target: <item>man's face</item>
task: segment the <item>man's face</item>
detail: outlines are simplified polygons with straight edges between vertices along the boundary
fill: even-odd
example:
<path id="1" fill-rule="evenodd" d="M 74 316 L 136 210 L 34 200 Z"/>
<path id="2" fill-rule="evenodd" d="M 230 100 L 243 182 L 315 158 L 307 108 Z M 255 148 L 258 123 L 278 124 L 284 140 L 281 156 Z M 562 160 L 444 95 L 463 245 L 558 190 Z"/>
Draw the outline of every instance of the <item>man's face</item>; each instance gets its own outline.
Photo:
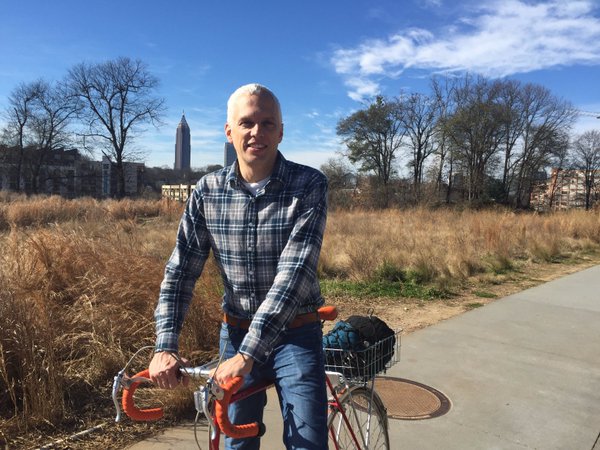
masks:
<path id="1" fill-rule="evenodd" d="M 280 120 L 275 102 L 268 93 L 259 95 L 246 95 L 240 96 L 234 105 L 231 123 L 226 123 L 225 130 L 228 141 L 234 145 L 242 174 L 244 177 L 250 168 L 253 173 L 266 177 L 270 174 L 276 159 L 278 145 L 281 141 L 283 136 L 283 125 Z M 259 180 L 250 180 L 246 181 L 261 181 Z"/>

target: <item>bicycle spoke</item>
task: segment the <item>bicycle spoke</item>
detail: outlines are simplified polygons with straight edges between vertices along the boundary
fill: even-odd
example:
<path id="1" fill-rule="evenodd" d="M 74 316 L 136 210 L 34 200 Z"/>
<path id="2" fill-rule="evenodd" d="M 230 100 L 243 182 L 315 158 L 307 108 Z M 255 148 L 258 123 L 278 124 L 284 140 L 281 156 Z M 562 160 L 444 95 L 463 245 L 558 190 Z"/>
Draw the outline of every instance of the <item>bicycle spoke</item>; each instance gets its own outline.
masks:
<path id="1" fill-rule="evenodd" d="M 385 415 L 385 411 L 379 401 L 372 400 L 373 392 L 369 388 L 357 387 L 340 400 L 341 405 L 348 423 L 344 419 L 344 414 L 339 410 L 334 409 L 330 415 L 329 424 L 331 448 L 338 450 L 344 450 L 348 449 L 361 450 L 365 449 L 372 450 L 389 450 L 389 441 L 387 429 L 387 421 Z"/>

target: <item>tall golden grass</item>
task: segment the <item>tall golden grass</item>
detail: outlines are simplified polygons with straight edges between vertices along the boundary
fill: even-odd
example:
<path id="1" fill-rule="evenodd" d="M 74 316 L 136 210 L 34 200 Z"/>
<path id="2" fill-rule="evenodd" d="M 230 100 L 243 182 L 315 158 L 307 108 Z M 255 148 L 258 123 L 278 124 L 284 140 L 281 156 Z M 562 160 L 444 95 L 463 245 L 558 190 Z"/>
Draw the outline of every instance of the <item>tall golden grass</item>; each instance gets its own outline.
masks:
<path id="1" fill-rule="evenodd" d="M 419 282 L 435 282 L 445 284 L 448 280 L 463 281 L 474 275 L 485 272 L 500 272 L 512 269 L 521 261 L 550 262 L 598 249 L 600 242 L 600 214 L 582 211 L 561 212 L 545 215 L 505 211 L 437 210 L 416 208 L 408 210 L 334 212 L 328 224 L 320 262 L 320 270 L 323 275 L 361 281 L 378 280 L 382 273 L 397 273 L 400 278 L 411 278 Z"/>
<path id="2" fill-rule="evenodd" d="M 109 404 L 111 379 L 137 348 L 153 342 L 153 312 L 165 264 L 174 244 L 177 225 L 182 209 L 180 204 L 164 201 L 99 201 L 91 199 L 66 200 L 55 197 L 36 198 L 13 197 L 0 200 L 0 443 L 20 433 L 49 424 L 57 426 L 89 414 L 96 415 Z M 550 261 L 598 250 L 600 243 L 600 217 L 597 213 L 578 211 L 541 215 L 500 211 L 468 211 L 411 209 L 406 210 L 334 212 L 330 214 L 319 267 L 321 277 L 369 282 L 386 278 L 424 283 L 460 282 L 482 273 L 507 271 L 524 261 Z M 221 285 L 215 264 L 209 264 L 195 290 L 195 298 L 182 335 L 182 351 L 187 355 L 213 351 L 217 346 Z"/>
<path id="3" fill-rule="evenodd" d="M 133 218 L 161 217 L 171 220 L 178 218 L 182 207 L 176 202 L 166 199 L 158 200 L 107 200 L 101 201 L 91 198 L 84 198 L 73 201 L 57 196 L 27 198 L 22 196 L 4 194 L 0 199 L 0 230 L 37 226 L 37 227 L 55 223 L 76 222 L 97 222 L 107 220 L 127 220 Z"/>
<path id="4" fill-rule="evenodd" d="M 7 205 L 9 230 L 0 235 L 0 425 L 0 443 L 30 429 L 80 420 L 88 413 L 96 414 L 110 404 L 110 380 L 136 350 L 153 342 L 153 312 L 165 263 L 173 246 L 181 205 L 167 205 L 163 202 L 99 202 L 92 200 L 68 201 L 54 198 L 15 201 Z M 217 344 L 221 287 L 214 265 L 208 263 L 206 272 L 196 287 L 195 297 L 204 300 L 193 302 L 181 343 L 188 356 L 203 351 L 212 352 Z"/>

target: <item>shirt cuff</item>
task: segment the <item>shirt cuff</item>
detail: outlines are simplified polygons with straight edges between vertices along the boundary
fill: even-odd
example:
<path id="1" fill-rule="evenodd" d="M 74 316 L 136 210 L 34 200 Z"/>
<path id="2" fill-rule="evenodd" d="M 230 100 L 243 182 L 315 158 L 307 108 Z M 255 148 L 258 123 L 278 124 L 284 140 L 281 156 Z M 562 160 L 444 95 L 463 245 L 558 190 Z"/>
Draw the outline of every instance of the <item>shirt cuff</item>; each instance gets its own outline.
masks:
<path id="1" fill-rule="evenodd" d="M 269 346 L 265 345 L 263 341 L 257 339 L 249 332 L 245 337 L 240 346 L 238 352 L 250 357 L 260 364 L 266 363 L 269 357 L 272 350 Z"/>
<path id="2" fill-rule="evenodd" d="M 170 332 L 165 332 L 157 335 L 155 347 L 155 352 L 167 351 L 175 353 L 179 352 L 178 351 L 178 334 Z"/>

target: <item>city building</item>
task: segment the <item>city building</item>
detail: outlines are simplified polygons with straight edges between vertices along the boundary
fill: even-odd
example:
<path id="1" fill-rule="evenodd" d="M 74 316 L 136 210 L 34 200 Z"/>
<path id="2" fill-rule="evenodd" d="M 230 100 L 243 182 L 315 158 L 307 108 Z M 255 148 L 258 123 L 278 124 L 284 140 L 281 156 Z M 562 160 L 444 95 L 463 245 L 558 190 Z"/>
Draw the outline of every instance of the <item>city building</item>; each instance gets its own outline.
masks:
<path id="1" fill-rule="evenodd" d="M 190 129 L 185 118 L 185 114 L 183 114 L 180 122 L 177 127 L 176 133 L 175 154 L 175 159 L 174 170 L 190 170 L 191 164 L 191 144 Z"/>
<path id="2" fill-rule="evenodd" d="M 59 195 L 68 198 L 87 196 L 98 198 L 113 197 L 117 194 L 117 176 L 116 164 L 112 162 L 105 156 L 102 161 L 94 161 L 81 155 L 77 149 L 55 149 L 42 151 L 26 147 L 22 155 L 18 149 L 14 148 L 2 147 L 0 153 L 0 190 L 15 191 L 31 194 Z M 145 168 L 144 163 L 124 162 L 125 184 L 125 194 L 131 196 L 139 195 L 143 187 L 143 176 Z M 19 177 L 19 164 L 21 168 Z"/>
<path id="3" fill-rule="evenodd" d="M 178 201 L 185 202 L 188 198 L 196 183 L 175 184 L 163 184 L 161 187 L 162 197 Z M 226 142 L 224 145 L 224 166 L 228 166 L 234 163 L 237 157 L 233 144 Z"/>
<path id="4" fill-rule="evenodd" d="M 145 167 L 144 163 L 128 162 L 123 162 L 124 182 L 124 190 L 126 196 L 135 196 L 141 193 L 143 188 L 143 175 Z M 113 197 L 117 193 L 118 177 L 117 165 L 104 155 L 102 161 L 102 180 L 101 197 Z"/>
<path id="5" fill-rule="evenodd" d="M 560 209 L 585 208 L 586 204 L 586 180 L 584 171 L 576 169 L 563 169 L 553 168 L 548 179 L 535 184 L 531 197 L 531 204 L 533 208 L 537 210 Z M 600 197 L 600 171 L 596 170 L 593 174 L 594 180 L 593 186 L 591 187 L 589 200 L 590 206 L 594 206 Z"/>
<path id="6" fill-rule="evenodd" d="M 224 166 L 229 166 L 233 164 L 237 158 L 235 148 L 232 143 L 226 142 L 224 145 Z"/>

